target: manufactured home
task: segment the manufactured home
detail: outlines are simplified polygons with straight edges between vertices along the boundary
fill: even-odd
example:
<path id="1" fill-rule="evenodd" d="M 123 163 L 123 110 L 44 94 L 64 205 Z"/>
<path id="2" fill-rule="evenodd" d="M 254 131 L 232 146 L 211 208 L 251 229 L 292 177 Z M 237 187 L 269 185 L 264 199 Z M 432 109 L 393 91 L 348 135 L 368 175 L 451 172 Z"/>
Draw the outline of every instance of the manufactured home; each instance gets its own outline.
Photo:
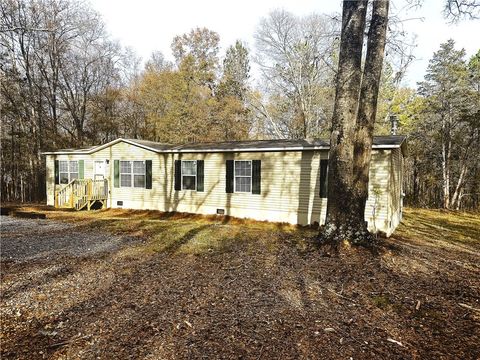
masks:
<path id="1" fill-rule="evenodd" d="M 120 138 L 106 144 L 83 149 L 68 149 L 45 153 L 47 172 L 47 203 L 52 206 L 74 208 L 78 210 L 100 207 L 109 208 L 148 209 L 170 212 L 182 212 L 204 214 L 218 214 L 236 217 L 304 225 L 317 223 L 323 224 L 325 220 L 327 200 L 327 173 L 329 142 L 324 140 L 266 140 L 187 144 L 178 146 L 142 140 Z M 406 149 L 405 136 L 382 136 L 374 138 L 370 171 L 369 194 L 365 215 L 370 231 L 381 231 L 390 236 L 402 218 L 402 193 L 403 161 Z"/>

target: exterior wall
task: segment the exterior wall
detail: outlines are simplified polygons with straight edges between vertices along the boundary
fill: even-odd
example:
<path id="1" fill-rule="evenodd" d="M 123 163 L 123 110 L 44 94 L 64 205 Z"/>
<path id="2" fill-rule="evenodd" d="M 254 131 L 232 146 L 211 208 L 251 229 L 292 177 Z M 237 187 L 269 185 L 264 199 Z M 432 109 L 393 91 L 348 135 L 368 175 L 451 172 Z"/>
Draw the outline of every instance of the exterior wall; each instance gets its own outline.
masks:
<path id="1" fill-rule="evenodd" d="M 55 193 L 65 186 L 64 184 L 55 184 L 55 180 L 54 165 L 55 160 L 64 161 L 64 160 L 73 161 L 84 160 L 84 178 L 92 178 L 92 161 L 91 159 L 94 154 L 91 155 L 70 154 L 66 155 L 47 155 L 47 205 L 55 205 Z"/>
<path id="2" fill-rule="evenodd" d="M 119 207 L 116 201 L 123 201 L 123 208 L 142 209 L 153 209 L 164 210 L 157 204 L 162 201 L 160 189 L 160 178 L 164 173 L 163 168 L 160 163 L 160 158 L 159 154 L 141 148 L 124 142 L 119 143 L 94 153 L 90 156 L 90 160 L 85 162 L 85 178 L 94 178 L 94 161 L 104 161 L 109 163 L 106 166 L 106 176 L 109 186 L 109 198 L 107 202 L 107 207 Z M 120 160 L 139 161 L 152 160 L 152 167 L 153 171 L 152 178 L 152 189 L 137 188 L 131 187 L 114 187 L 114 160 Z"/>
<path id="3" fill-rule="evenodd" d="M 54 201 L 55 201 L 54 197 L 55 191 L 55 184 L 54 163 L 55 155 L 47 155 L 46 158 L 46 189 L 47 201 L 47 205 L 54 206 Z"/>
<path id="4" fill-rule="evenodd" d="M 116 207 L 116 201 L 124 201 L 123 207 L 127 208 L 142 209 L 157 209 L 162 210 L 156 204 L 160 199 L 160 195 L 157 190 L 161 173 L 154 170 L 161 169 L 159 154 L 122 142 L 114 145 L 89 155 L 79 154 L 57 155 L 49 155 L 51 158 L 50 171 L 52 175 L 49 180 L 51 185 L 47 185 L 47 201 L 50 206 L 50 198 L 54 199 L 54 193 L 66 185 L 54 185 L 54 160 L 84 160 L 84 178 L 88 178 L 93 179 L 95 175 L 95 161 L 105 161 L 105 177 L 108 181 L 109 189 L 109 198 L 107 202 L 107 207 Z M 152 182 L 152 189 L 134 188 L 113 188 L 114 169 L 113 160 L 152 160 L 153 175 Z M 47 159 L 47 174 L 49 171 L 49 164 Z M 51 206 L 55 202 L 51 200 Z"/>
<path id="5" fill-rule="evenodd" d="M 365 214 L 365 220 L 368 221 L 368 229 L 373 232 L 381 231 L 390 235 L 390 222 L 388 210 L 389 206 L 389 194 L 388 190 L 390 171 L 390 150 L 374 150 L 372 153 L 372 157 L 370 165 L 369 180 L 369 194 L 366 205 Z"/>
<path id="6" fill-rule="evenodd" d="M 391 233 L 396 228 L 402 219 L 403 203 L 403 156 L 400 148 L 392 150 L 391 154 L 390 165 L 390 180 L 388 185 L 389 197 L 389 217 L 391 221 L 390 227 Z"/>
<path id="7" fill-rule="evenodd" d="M 215 153 L 193 154 L 176 154 L 167 160 L 168 177 L 167 186 L 167 201 L 170 205 L 168 211 L 190 212 L 208 214 L 215 214 L 218 209 L 224 209 L 225 214 L 237 217 L 247 217 L 262 220 L 295 223 L 307 223 L 308 204 L 298 194 L 302 192 L 309 193 L 310 179 L 311 173 L 303 174 L 301 168 L 302 152 L 254 152 L 250 153 Z M 249 193 L 226 193 L 226 164 L 226 160 L 261 160 L 261 194 L 257 195 Z M 204 176 L 205 191 L 201 192 L 182 190 L 177 192 L 173 191 L 173 161 L 178 159 L 185 160 L 204 160 Z M 301 183 L 303 178 L 305 184 Z"/>
<path id="8" fill-rule="evenodd" d="M 231 153 L 157 153 L 123 142 L 118 143 L 89 155 L 56 155 L 56 160 L 84 160 L 84 178 L 94 178 L 94 161 L 108 161 L 106 172 L 110 191 L 108 207 L 119 207 L 137 209 L 149 209 L 206 214 L 215 214 L 218 209 L 224 209 L 225 215 L 237 217 L 305 225 L 317 222 L 321 224 L 325 223 L 326 207 L 326 200 L 319 197 L 319 175 L 320 159 L 328 158 L 328 151 L 253 152 Z M 391 165 L 390 150 L 373 150 L 370 174 L 370 194 L 367 204 L 365 215 L 371 231 L 381 230 L 389 234 L 389 177 Z M 225 187 L 226 160 L 261 160 L 261 195 L 248 193 L 226 193 Z M 152 160 L 152 189 L 113 187 L 114 160 Z M 204 160 L 204 191 L 174 190 L 174 160 Z M 47 189 L 49 202 L 53 203 L 54 184 L 53 167 L 54 156 L 48 156 L 47 161 L 47 174 L 52 174 L 48 179 Z M 123 205 L 119 205 L 117 201 L 123 201 Z"/>

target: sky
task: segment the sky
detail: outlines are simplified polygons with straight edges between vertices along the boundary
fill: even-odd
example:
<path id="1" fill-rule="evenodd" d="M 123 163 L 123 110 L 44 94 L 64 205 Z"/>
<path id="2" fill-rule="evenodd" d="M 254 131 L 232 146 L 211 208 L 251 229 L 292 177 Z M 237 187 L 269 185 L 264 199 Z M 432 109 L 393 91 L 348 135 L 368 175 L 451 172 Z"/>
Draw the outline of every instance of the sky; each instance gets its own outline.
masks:
<path id="1" fill-rule="evenodd" d="M 124 46 L 131 47 L 145 62 L 153 51 L 161 51 L 168 59 L 173 60 L 170 47 L 173 37 L 187 32 L 196 27 L 206 27 L 220 34 L 221 56 L 227 47 L 239 39 L 246 43 L 250 50 L 254 51 L 253 33 L 261 18 L 266 16 L 272 9 L 281 8 L 299 16 L 315 13 L 325 13 L 329 14 L 341 12 L 341 0 L 251 0 L 236 1 L 218 0 L 171 0 L 167 1 L 157 0 L 90 0 L 93 7 L 102 15 L 110 35 Z M 409 68 L 404 82 L 406 86 L 416 87 L 417 82 L 422 80 L 428 65 L 428 61 L 441 44 L 451 38 L 455 40 L 458 48 L 465 48 L 468 58 L 480 50 L 480 21 L 464 21 L 457 24 L 449 24 L 442 16 L 443 0 L 424 0 L 422 7 L 407 11 L 403 10 L 404 0 L 392 1 L 391 14 L 398 13 L 402 19 L 412 19 L 403 22 L 405 30 L 410 34 L 416 34 L 416 47 L 413 53 L 415 59 Z"/>

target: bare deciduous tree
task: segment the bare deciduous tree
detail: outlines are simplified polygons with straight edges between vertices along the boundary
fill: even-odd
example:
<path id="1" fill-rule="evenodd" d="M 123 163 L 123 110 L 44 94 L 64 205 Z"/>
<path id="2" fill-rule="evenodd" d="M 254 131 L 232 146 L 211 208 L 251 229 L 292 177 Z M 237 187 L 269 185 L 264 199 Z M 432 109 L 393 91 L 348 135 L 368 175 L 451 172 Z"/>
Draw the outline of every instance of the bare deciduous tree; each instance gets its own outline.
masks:
<path id="1" fill-rule="evenodd" d="M 61 0 L 28 0 L 24 1 L 6 0 L 0 4 L 1 18 L 0 22 L 1 68 L 2 83 L 0 89 L 2 104 L 2 191 L 7 199 L 36 200 L 44 197 L 44 160 L 40 152 L 62 146 L 76 146 L 95 141 L 100 134 L 95 130 L 85 142 L 85 134 L 92 125 L 98 131 L 91 109 L 97 107 L 94 103 L 105 97 L 106 93 L 112 94 L 112 89 L 120 85 L 122 49 L 115 43 L 109 40 L 103 28 L 103 23 L 99 16 L 82 2 Z"/>
<path id="2" fill-rule="evenodd" d="M 261 21 L 254 36 L 256 43 L 256 61 L 260 66 L 264 82 L 264 87 L 270 102 L 276 102 L 276 107 L 287 109 L 289 111 L 280 111 L 268 120 L 276 122 L 275 128 L 280 132 L 282 137 L 299 138 L 318 136 L 327 126 L 327 121 L 331 112 L 331 95 L 328 96 L 332 85 L 334 74 L 334 61 L 338 35 L 337 22 L 331 18 L 323 15 L 315 15 L 299 18 L 283 10 L 275 10 Z"/>

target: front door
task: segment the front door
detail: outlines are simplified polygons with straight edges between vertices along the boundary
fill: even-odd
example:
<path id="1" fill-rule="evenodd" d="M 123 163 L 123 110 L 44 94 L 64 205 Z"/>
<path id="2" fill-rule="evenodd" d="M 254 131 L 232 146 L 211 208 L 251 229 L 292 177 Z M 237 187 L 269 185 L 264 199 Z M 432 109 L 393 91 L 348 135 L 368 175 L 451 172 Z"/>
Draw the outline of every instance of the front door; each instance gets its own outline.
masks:
<path id="1" fill-rule="evenodd" d="M 105 178 L 105 162 L 103 161 L 95 161 L 95 165 L 94 180 L 101 180 Z"/>

